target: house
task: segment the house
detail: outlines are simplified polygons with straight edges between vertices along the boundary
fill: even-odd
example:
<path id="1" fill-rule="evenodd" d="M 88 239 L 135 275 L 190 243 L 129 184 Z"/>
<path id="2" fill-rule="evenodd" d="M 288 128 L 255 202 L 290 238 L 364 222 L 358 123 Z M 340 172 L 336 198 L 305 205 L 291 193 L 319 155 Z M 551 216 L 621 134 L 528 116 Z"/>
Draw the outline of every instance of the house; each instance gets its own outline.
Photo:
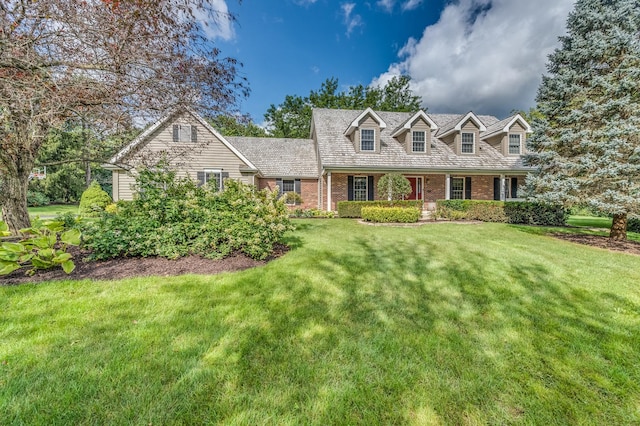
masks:
<path id="1" fill-rule="evenodd" d="M 517 114 L 502 120 L 487 115 L 465 114 L 430 114 L 423 111 L 408 113 L 375 111 L 369 108 L 363 111 L 328 109 L 313 109 L 310 139 L 291 139 L 236 137 L 224 137 L 195 112 L 187 109 L 169 114 L 151 126 L 112 158 L 106 166 L 113 171 L 113 200 L 132 199 L 135 167 L 145 163 L 152 164 L 163 154 L 182 174 L 223 189 L 225 178 L 237 179 L 262 189 L 279 187 L 281 192 L 294 192 L 300 195 L 297 202 L 298 207 L 336 210 L 337 202 L 344 200 L 377 200 L 376 187 L 379 177 L 390 172 L 400 172 L 411 182 L 412 192 L 407 198 L 423 201 L 427 209 L 433 209 L 437 199 L 509 200 L 517 197 L 517 188 L 531 169 L 523 164 L 526 137 L 532 130 L 523 117 Z"/>

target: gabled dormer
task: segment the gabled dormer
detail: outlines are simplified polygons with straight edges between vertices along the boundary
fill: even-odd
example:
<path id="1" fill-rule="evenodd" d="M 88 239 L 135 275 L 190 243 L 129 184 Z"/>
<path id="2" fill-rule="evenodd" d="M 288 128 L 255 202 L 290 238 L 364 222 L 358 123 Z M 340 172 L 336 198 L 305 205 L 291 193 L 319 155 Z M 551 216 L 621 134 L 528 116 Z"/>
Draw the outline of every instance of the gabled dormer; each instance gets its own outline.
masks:
<path id="1" fill-rule="evenodd" d="M 518 156 L 525 154 L 525 145 L 527 134 L 532 133 L 531 127 L 527 122 L 519 113 L 498 122 L 488 127 L 486 132 L 481 135 L 482 139 L 486 141 L 505 156 Z"/>
<path id="2" fill-rule="evenodd" d="M 472 111 L 467 114 L 459 117 L 446 125 L 438 131 L 437 136 L 442 140 L 449 145 L 456 155 L 467 156 L 472 156 L 478 154 L 478 146 L 480 138 L 480 133 L 486 131 L 486 127 L 481 121 Z"/>
<path id="3" fill-rule="evenodd" d="M 359 153 L 380 153 L 380 134 L 382 130 L 386 128 L 386 124 L 374 110 L 368 108 L 356 117 L 344 133 L 353 143 L 355 151 Z"/>
<path id="4" fill-rule="evenodd" d="M 437 131 L 438 127 L 436 124 L 424 111 L 420 110 L 396 129 L 391 135 L 394 138 L 403 146 L 408 154 L 430 154 L 431 150 L 431 133 Z"/>

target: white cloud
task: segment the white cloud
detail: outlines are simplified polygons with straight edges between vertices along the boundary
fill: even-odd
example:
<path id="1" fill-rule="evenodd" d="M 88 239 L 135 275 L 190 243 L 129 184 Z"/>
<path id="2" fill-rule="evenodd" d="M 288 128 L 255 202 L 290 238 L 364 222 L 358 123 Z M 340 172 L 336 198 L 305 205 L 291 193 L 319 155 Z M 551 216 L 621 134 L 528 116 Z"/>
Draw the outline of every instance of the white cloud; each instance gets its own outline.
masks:
<path id="1" fill-rule="evenodd" d="M 294 0 L 294 3 L 301 6 L 306 6 L 314 4 L 318 0 Z"/>
<path id="2" fill-rule="evenodd" d="M 352 14 L 355 7 L 355 3 L 341 3 L 341 8 L 343 15 L 344 24 L 346 25 L 346 34 L 348 38 L 353 31 L 353 30 L 358 27 L 363 25 L 362 17 L 358 14 Z"/>
<path id="3" fill-rule="evenodd" d="M 392 12 L 393 9 L 396 2 L 396 0 L 378 0 L 376 4 L 384 9 L 388 12 Z"/>
<path id="4" fill-rule="evenodd" d="M 405 11 L 407 11 L 412 10 L 416 8 L 421 4 L 422 4 L 423 0 L 407 0 L 402 6 L 402 10 Z"/>
<path id="5" fill-rule="evenodd" d="M 212 40 L 219 38 L 228 41 L 235 37 L 235 33 L 232 20 L 230 18 L 229 11 L 225 0 L 210 0 L 212 10 L 216 11 L 217 18 L 213 23 L 207 15 L 200 13 L 196 13 L 196 18 L 200 23 L 206 37 Z"/>
<path id="6" fill-rule="evenodd" d="M 559 44 L 557 38 L 565 33 L 565 24 L 568 13 L 573 8 L 574 0 L 540 0 L 533 2 L 529 0 L 460 0 L 446 6 L 438 22 L 425 28 L 420 40 L 410 38 L 399 51 L 400 62 L 390 65 L 388 71 L 373 80 L 372 85 L 383 84 L 396 74 L 407 74 L 412 76 L 412 89 L 423 98 L 424 104 L 432 113 L 465 112 L 472 110 L 477 113 L 490 114 L 504 117 L 513 109 L 527 109 L 534 104 L 534 98 L 547 62 L 547 57 Z"/>

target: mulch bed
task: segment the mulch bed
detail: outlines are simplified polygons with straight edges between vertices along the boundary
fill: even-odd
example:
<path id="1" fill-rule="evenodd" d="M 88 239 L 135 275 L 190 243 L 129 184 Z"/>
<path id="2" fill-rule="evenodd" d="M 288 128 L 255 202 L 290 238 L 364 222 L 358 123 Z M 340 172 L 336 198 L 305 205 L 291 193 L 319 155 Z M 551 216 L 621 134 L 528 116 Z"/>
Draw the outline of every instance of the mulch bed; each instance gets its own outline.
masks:
<path id="1" fill-rule="evenodd" d="M 614 251 L 623 252 L 634 255 L 640 255 L 640 243 L 631 240 L 615 241 L 606 236 L 583 234 L 554 233 L 550 235 L 556 238 L 572 242 L 579 244 L 591 246 Z"/>
<path id="2" fill-rule="evenodd" d="M 37 283 L 45 281 L 62 280 L 80 280 L 84 279 L 99 280 L 116 280 L 134 277 L 153 276 L 173 276 L 187 274 L 196 274 L 209 275 L 224 272 L 233 272 L 264 265 L 269 261 L 281 256 L 289 250 L 288 246 L 278 245 L 271 256 L 265 260 L 255 260 L 241 253 L 237 253 L 221 260 L 214 260 L 192 255 L 174 260 L 158 257 L 129 257 L 100 261 L 90 261 L 86 259 L 90 253 L 76 249 L 72 252 L 76 266 L 75 270 L 68 275 L 60 268 L 49 270 L 39 270 L 32 276 L 25 275 L 24 270 L 15 271 L 8 275 L 0 276 L 0 285 L 13 285 L 27 283 Z"/>

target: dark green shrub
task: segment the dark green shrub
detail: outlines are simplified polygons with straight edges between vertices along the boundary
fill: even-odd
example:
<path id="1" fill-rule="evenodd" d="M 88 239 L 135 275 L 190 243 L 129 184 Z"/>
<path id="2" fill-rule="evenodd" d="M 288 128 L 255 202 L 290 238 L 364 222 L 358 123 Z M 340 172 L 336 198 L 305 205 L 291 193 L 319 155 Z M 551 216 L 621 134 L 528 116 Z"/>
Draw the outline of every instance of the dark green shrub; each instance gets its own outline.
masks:
<path id="1" fill-rule="evenodd" d="M 631 232 L 640 233 L 640 217 L 630 217 L 629 219 L 628 217 L 627 227 L 627 231 Z"/>
<path id="2" fill-rule="evenodd" d="M 99 220 L 88 226 L 85 246 L 92 250 L 94 258 L 101 259 L 123 256 L 158 256 L 173 258 L 194 254 L 210 258 L 220 258 L 238 250 L 254 258 L 263 259 L 273 252 L 273 246 L 281 240 L 285 232 L 292 229 L 284 201 L 278 199 L 278 193 L 266 190 L 258 191 L 254 187 L 232 180 L 225 181 L 225 189 L 221 192 L 207 186 L 199 187 L 189 179 L 175 180 L 175 174 L 163 172 L 141 171 L 137 184 L 140 194 L 134 201 L 117 203 L 116 213 L 103 212 Z"/>
<path id="3" fill-rule="evenodd" d="M 480 220 L 490 222 L 501 222 L 517 224 L 556 226 L 565 226 L 568 213 L 562 206 L 526 201 L 510 201 L 506 202 L 500 201 L 468 200 L 437 200 L 436 205 L 436 217 L 447 219 L 457 219 Z"/>
<path id="4" fill-rule="evenodd" d="M 422 201 L 418 200 L 394 200 L 390 201 L 341 201 L 337 203 L 338 212 L 338 216 L 342 218 L 361 218 L 361 210 L 363 206 L 384 207 L 414 207 L 422 209 Z"/>
<path id="5" fill-rule="evenodd" d="M 45 206 L 50 204 L 50 200 L 44 193 L 37 191 L 27 190 L 27 205 L 30 207 L 34 207 Z"/>
<path id="6" fill-rule="evenodd" d="M 79 214 L 83 216 L 94 217 L 98 216 L 104 210 L 106 206 L 112 203 L 112 199 L 107 192 L 103 191 L 98 182 L 94 181 L 82 194 L 79 207 Z"/>
<path id="7" fill-rule="evenodd" d="M 421 215 L 421 210 L 416 207 L 387 207 L 365 206 L 361 208 L 362 219 L 373 222 L 382 223 L 413 223 L 418 221 Z"/>

